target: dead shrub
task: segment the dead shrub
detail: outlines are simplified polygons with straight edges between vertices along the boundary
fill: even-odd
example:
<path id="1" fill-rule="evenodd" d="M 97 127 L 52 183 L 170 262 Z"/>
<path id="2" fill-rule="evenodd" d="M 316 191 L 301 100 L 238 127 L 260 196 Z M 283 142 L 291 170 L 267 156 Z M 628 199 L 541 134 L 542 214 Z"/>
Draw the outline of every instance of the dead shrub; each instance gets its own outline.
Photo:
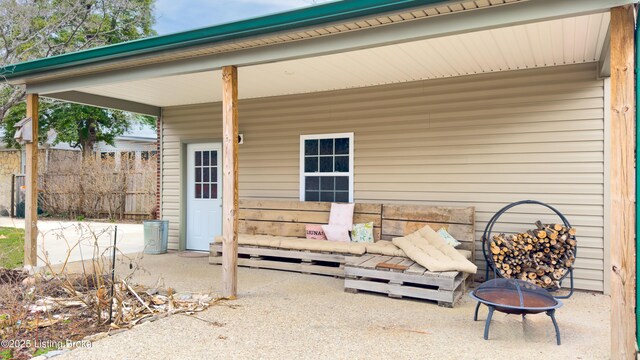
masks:
<path id="1" fill-rule="evenodd" d="M 161 278 L 153 288 L 133 284 L 132 277 L 137 271 L 146 271 L 138 265 L 142 255 L 127 256 L 115 248 L 117 272 L 112 273 L 114 245 L 109 245 L 114 235 L 113 227 L 97 230 L 87 224 L 81 223 L 53 230 L 40 234 L 45 249 L 45 240 L 55 241 L 66 245 L 66 255 L 61 264 L 53 264 L 46 251 L 38 257 L 45 265 L 34 275 L 30 276 L 21 270 L 0 270 L 0 340 L 8 339 L 30 341 L 37 339 L 63 343 L 89 339 L 98 339 L 115 330 L 127 329 L 137 324 L 160 319 L 173 314 L 192 315 L 219 302 L 208 294 L 176 295 L 171 288 L 164 288 Z M 32 357 L 37 349 L 31 345 L 8 349 L 0 348 L 0 358 L 3 350 L 8 351 L 14 359 L 27 359 Z M 80 263 L 70 264 L 74 252 L 79 252 L 81 256 Z M 222 326 L 223 324 L 194 316 L 198 320 L 205 321 L 213 326 Z M 84 256 L 80 249 L 92 245 L 92 253 Z M 66 233 L 75 232 L 73 241 L 68 240 Z"/>

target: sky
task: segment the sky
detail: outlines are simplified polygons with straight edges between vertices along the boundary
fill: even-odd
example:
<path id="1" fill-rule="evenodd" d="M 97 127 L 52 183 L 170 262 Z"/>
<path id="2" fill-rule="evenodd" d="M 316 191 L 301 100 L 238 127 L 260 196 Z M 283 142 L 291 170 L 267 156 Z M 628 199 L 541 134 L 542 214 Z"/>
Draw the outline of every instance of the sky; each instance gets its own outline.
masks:
<path id="1" fill-rule="evenodd" d="M 316 3 L 326 2 L 329 0 L 156 0 L 156 21 L 155 30 L 161 35 L 214 25 L 293 9 L 310 6 Z"/>

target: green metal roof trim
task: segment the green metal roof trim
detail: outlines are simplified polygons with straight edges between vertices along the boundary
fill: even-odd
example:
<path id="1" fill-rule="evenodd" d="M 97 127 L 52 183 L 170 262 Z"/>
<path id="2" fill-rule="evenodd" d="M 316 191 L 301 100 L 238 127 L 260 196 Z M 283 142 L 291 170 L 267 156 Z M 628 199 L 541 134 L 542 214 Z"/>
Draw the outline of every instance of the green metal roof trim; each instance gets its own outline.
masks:
<path id="1" fill-rule="evenodd" d="M 208 44 L 283 31 L 292 30 L 332 22 L 349 20 L 355 18 L 400 10 L 443 2 L 443 0 L 343 0 L 245 20 L 177 33 L 153 37 L 100 47 L 11 65 L 0 68 L 0 75 L 11 79 L 57 69 L 72 67 L 77 65 L 94 63 L 102 61 L 183 48 L 196 45 Z"/>

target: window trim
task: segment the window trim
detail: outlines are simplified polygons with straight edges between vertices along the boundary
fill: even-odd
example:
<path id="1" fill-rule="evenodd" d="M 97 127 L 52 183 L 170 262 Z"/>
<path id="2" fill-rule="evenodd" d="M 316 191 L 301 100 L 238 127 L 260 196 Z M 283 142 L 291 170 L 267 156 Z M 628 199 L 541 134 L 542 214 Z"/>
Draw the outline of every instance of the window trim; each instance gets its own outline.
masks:
<path id="1" fill-rule="evenodd" d="M 299 154 L 299 187 L 300 191 L 299 196 L 299 201 L 305 201 L 305 176 L 348 176 L 349 180 L 349 193 L 348 195 L 349 203 L 354 203 L 354 135 L 353 131 L 348 133 L 338 133 L 316 134 L 300 135 Z M 326 139 L 330 139 L 333 138 L 349 138 L 349 173 L 323 172 L 305 173 L 304 168 L 305 157 L 304 153 L 305 151 L 304 147 L 305 141 L 311 139 L 315 140 Z"/>

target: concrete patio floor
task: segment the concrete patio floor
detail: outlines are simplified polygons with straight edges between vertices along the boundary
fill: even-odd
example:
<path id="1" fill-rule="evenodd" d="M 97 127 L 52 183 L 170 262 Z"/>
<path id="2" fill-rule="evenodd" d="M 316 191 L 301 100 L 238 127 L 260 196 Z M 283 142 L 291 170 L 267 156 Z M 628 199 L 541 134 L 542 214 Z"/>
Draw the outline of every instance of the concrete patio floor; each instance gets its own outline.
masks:
<path id="1" fill-rule="evenodd" d="M 39 235 L 38 240 L 38 266 L 43 266 L 44 250 L 48 253 L 50 264 L 57 265 L 63 263 L 69 253 L 69 261 L 77 261 L 91 258 L 96 244 L 80 233 L 80 226 L 86 231 L 88 225 L 96 233 L 107 232 L 98 239 L 98 248 L 103 250 L 110 246 L 113 238 L 111 234 L 115 226 L 118 226 L 118 250 L 125 254 L 132 254 L 144 251 L 143 224 L 127 223 L 123 224 L 117 223 L 87 222 L 49 220 L 39 219 L 38 224 Z M 6 217 L 0 217 L 0 227 L 11 227 L 24 229 L 25 225 L 24 219 L 17 219 Z M 79 246 L 69 249 L 79 242 Z"/>
<path id="2" fill-rule="evenodd" d="M 225 302 L 197 315 L 200 319 L 179 315 L 140 325 L 130 330 L 95 342 L 91 349 L 75 349 L 59 359 L 209 359 L 224 358 L 247 359 L 259 358 L 266 359 L 386 359 L 487 359 L 520 358 L 569 359 L 604 359 L 609 357 L 609 322 L 610 300 L 606 295 L 577 291 L 556 314 L 562 334 L 562 345 L 557 347 L 551 320 L 543 314 L 528 316 L 524 321 L 518 316 L 494 313 L 489 342 L 482 339 L 486 309 L 481 309 L 479 322 L 472 321 L 474 304 L 466 295 L 454 309 L 443 308 L 429 302 L 391 299 L 385 296 L 364 293 L 352 294 L 343 292 L 343 280 L 330 277 L 266 270 L 239 268 L 239 300 Z M 162 276 L 166 285 L 181 291 L 208 292 L 218 293 L 221 288 L 221 267 L 208 264 L 207 253 L 172 253 L 164 255 L 145 255 L 140 263 L 149 272 L 139 272 L 133 280 L 151 286 Z M 206 321 L 216 321 L 225 325 L 215 326 Z"/>

